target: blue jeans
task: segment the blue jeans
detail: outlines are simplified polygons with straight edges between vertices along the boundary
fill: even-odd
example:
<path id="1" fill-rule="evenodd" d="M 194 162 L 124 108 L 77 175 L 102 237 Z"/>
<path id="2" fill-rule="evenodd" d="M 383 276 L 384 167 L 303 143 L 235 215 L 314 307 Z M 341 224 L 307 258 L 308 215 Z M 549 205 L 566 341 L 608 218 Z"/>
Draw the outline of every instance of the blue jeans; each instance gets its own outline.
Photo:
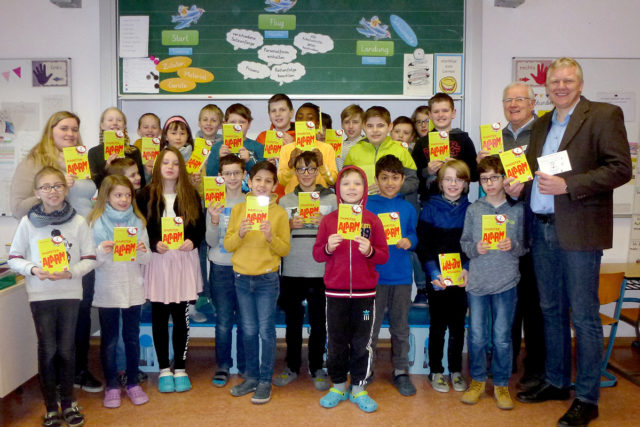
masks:
<path id="1" fill-rule="evenodd" d="M 98 308 L 101 330 L 101 359 L 107 388 L 120 388 L 117 378 L 116 345 L 120 334 L 119 321 L 120 316 L 122 316 L 122 336 L 125 346 L 126 362 L 127 386 L 133 386 L 137 385 L 137 378 L 139 359 L 139 335 L 140 315 L 141 305 L 136 305 L 126 309 L 114 308 Z"/>
<path id="2" fill-rule="evenodd" d="M 218 369 L 228 371 L 233 366 L 232 353 L 232 335 L 234 324 L 237 324 L 236 349 L 237 367 L 240 373 L 245 372 L 245 359 L 243 337 L 238 306 L 238 303 L 234 281 L 234 274 L 232 266 L 217 265 L 211 262 L 209 279 L 210 291 L 217 316 L 215 330 L 215 351 Z"/>
<path id="3" fill-rule="evenodd" d="M 545 343 L 548 350 L 545 365 L 547 382 L 556 387 L 567 388 L 571 385 L 572 361 L 570 323 L 571 317 L 576 334 L 577 348 L 577 374 L 575 383 L 576 397 L 583 401 L 594 404 L 598 403 L 600 391 L 600 378 L 603 350 L 603 335 L 599 312 L 600 307 L 598 295 L 600 262 L 602 254 L 601 250 L 583 251 L 572 251 L 564 250 L 559 246 L 554 223 L 542 223 L 538 218 L 534 218 L 532 226 L 532 253 L 534 266 L 540 297 L 540 303 L 544 321 Z"/>
<path id="4" fill-rule="evenodd" d="M 492 342 L 492 366 L 494 386 L 508 386 L 512 371 L 512 357 L 513 352 L 511 335 L 517 299 L 517 286 L 512 289 L 496 294 L 478 296 L 467 293 L 467 297 L 470 310 L 469 341 L 469 354 L 470 374 L 474 380 L 484 382 L 487 378 L 487 359 L 486 355 L 489 350 L 489 346 Z M 491 319 L 491 329 L 487 323 L 487 319 Z"/>
<path id="5" fill-rule="evenodd" d="M 240 313 L 240 321 L 242 326 L 246 365 L 245 378 L 250 379 L 257 379 L 262 382 L 267 382 L 271 383 L 274 369 L 276 345 L 275 314 L 277 301 L 279 293 L 279 277 L 277 271 L 263 275 L 251 276 L 235 273 L 235 283 Z M 260 343 L 262 347 L 261 359 L 259 363 Z"/>

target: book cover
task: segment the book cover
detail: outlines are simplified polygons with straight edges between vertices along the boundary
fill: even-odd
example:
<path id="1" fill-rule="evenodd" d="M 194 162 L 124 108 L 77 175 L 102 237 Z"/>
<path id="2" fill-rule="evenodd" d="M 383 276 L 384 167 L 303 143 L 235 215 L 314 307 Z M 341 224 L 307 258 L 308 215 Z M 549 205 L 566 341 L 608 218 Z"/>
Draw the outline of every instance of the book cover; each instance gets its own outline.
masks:
<path id="1" fill-rule="evenodd" d="M 267 130 L 266 132 L 264 148 L 264 159 L 274 158 L 278 158 L 280 154 L 281 149 L 283 145 L 283 141 L 284 133 L 281 131 L 271 130 Z"/>
<path id="2" fill-rule="evenodd" d="M 208 176 L 204 178 L 204 186 L 205 208 L 215 204 L 219 203 L 224 206 L 226 203 L 226 186 L 224 178 L 221 176 Z"/>
<path id="3" fill-rule="evenodd" d="M 162 217 L 161 221 L 162 235 L 162 241 L 171 249 L 178 249 L 184 242 L 184 226 L 182 217 Z"/>
<path id="4" fill-rule="evenodd" d="M 137 252 L 137 245 L 138 231 L 136 227 L 114 227 L 113 262 L 130 262 L 136 260 Z"/>
<path id="5" fill-rule="evenodd" d="M 103 131 L 104 153 L 104 159 L 107 160 L 111 155 L 115 154 L 117 158 L 121 158 L 125 157 L 124 152 L 124 147 L 125 141 L 124 136 L 124 132 L 120 131 Z"/>
<path id="6" fill-rule="evenodd" d="M 238 124 L 223 124 L 223 143 L 229 148 L 231 152 L 237 154 L 243 145 L 243 137 L 242 126 Z"/>
<path id="7" fill-rule="evenodd" d="M 264 221 L 268 219 L 268 209 L 270 200 L 269 196 L 247 196 L 246 201 L 246 213 L 245 218 L 252 222 L 252 226 L 251 230 L 260 230 L 260 224 Z"/>
<path id="8" fill-rule="evenodd" d="M 71 147 L 67 147 L 63 148 L 63 154 L 65 163 L 66 173 L 79 179 L 91 179 L 91 176 L 88 159 L 88 151 L 85 146 L 75 146 Z"/>
<path id="9" fill-rule="evenodd" d="M 497 250 L 497 243 L 506 238 L 506 216 L 501 214 L 495 215 L 482 215 L 482 241 L 490 244 L 490 250 Z"/>
<path id="10" fill-rule="evenodd" d="M 527 182 L 533 180 L 533 177 L 527 161 L 525 153 L 522 147 L 516 147 L 512 150 L 508 150 L 499 154 L 502 163 L 507 177 L 512 177 L 521 182 Z"/>
<path id="11" fill-rule="evenodd" d="M 311 223 L 312 218 L 320 211 L 320 196 L 318 192 L 298 192 L 298 215 L 304 219 L 304 223 L 307 224 Z"/>
<path id="12" fill-rule="evenodd" d="M 344 204 L 340 203 L 338 209 L 338 218 L 337 233 L 341 235 L 344 239 L 351 240 L 355 237 L 361 235 L 362 215 L 362 206 L 358 205 Z"/>
<path id="13" fill-rule="evenodd" d="M 65 243 L 63 236 L 52 236 L 54 237 L 42 239 L 38 241 L 38 246 L 42 268 L 44 270 L 50 273 L 68 271 L 69 267 Z"/>
<path id="14" fill-rule="evenodd" d="M 501 127 L 500 123 L 496 122 L 497 123 L 481 125 L 480 127 L 481 141 L 481 151 L 487 151 L 491 155 L 498 154 L 504 151 L 503 144 L 503 139 Z"/>
<path id="15" fill-rule="evenodd" d="M 442 282 L 445 286 L 458 286 L 464 284 L 464 279 L 460 277 L 462 270 L 461 258 L 459 253 L 447 253 L 443 254 L 439 254 L 439 260 L 441 275 L 443 279 Z"/>
<path id="16" fill-rule="evenodd" d="M 160 138 L 155 138 L 143 137 L 141 145 L 142 151 L 142 160 L 144 165 L 149 161 L 154 161 L 158 154 L 160 149 Z"/>
<path id="17" fill-rule="evenodd" d="M 315 124 L 311 121 L 295 121 L 296 147 L 304 151 L 310 151 L 316 148 L 316 132 Z"/>
<path id="18" fill-rule="evenodd" d="M 450 150 L 449 137 L 448 132 L 444 131 L 439 132 L 429 132 L 429 153 L 431 161 L 438 160 L 444 161 L 450 157 Z"/>
<path id="19" fill-rule="evenodd" d="M 387 213 L 383 213 L 377 214 L 382 223 L 384 229 L 386 240 L 388 245 L 395 245 L 402 238 L 400 220 L 399 212 L 391 212 Z"/>
<path id="20" fill-rule="evenodd" d="M 325 142 L 333 147 L 337 158 L 342 156 L 343 137 L 344 133 L 342 129 L 326 129 L 325 136 Z"/>
<path id="21" fill-rule="evenodd" d="M 186 163 L 186 169 L 187 173 L 191 174 L 195 173 L 199 173 L 203 165 L 207 159 L 210 154 L 210 149 L 202 148 L 198 151 L 194 150 L 191 155 L 189 159 Z"/>

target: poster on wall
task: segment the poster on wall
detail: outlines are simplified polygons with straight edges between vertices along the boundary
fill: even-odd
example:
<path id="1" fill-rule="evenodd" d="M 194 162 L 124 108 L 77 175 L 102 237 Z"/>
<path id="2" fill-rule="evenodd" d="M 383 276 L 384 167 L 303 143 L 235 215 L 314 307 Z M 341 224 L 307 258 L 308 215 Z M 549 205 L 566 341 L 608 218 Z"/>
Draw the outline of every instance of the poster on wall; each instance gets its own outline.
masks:
<path id="1" fill-rule="evenodd" d="M 454 98 L 463 96 L 463 54 L 448 54 L 436 53 L 434 56 L 434 92 L 443 92 L 448 94 Z"/>

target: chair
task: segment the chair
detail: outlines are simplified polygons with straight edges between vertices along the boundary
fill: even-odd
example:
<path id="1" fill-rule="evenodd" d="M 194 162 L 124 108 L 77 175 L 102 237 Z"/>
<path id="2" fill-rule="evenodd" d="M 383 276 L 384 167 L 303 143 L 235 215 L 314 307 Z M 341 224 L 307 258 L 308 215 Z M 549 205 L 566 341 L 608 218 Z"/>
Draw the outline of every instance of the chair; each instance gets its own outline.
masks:
<path id="1" fill-rule="evenodd" d="M 636 339 L 632 345 L 637 348 L 640 348 L 640 307 L 622 308 L 620 318 L 620 320 L 630 324 L 635 328 L 636 335 Z M 625 297 L 622 302 L 629 303 L 640 303 L 640 298 L 630 297 Z"/>
<path id="2" fill-rule="evenodd" d="M 609 361 L 613 348 L 619 321 L 621 318 L 621 312 L 626 283 L 624 272 L 618 273 L 602 273 L 599 277 L 599 298 L 601 306 L 616 302 L 613 317 L 600 313 L 601 322 L 603 326 L 608 325 L 611 327 L 608 343 L 604 357 L 601 372 L 601 376 L 607 379 L 601 381 L 600 387 L 611 387 L 617 385 L 617 379 L 614 375 L 607 371 Z"/>

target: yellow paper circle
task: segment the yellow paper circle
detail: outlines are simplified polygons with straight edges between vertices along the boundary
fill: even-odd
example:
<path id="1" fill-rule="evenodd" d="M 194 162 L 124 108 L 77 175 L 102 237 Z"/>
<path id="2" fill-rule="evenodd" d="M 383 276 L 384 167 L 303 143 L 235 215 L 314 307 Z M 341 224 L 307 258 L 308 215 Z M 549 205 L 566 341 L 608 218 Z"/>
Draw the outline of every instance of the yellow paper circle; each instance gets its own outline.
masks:
<path id="1" fill-rule="evenodd" d="M 177 71 L 178 76 L 184 79 L 193 81 L 197 83 L 205 83 L 210 82 L 214 80 L 214 75 L 210 72 L 206 70 L 199 68 L 191 67 L 183 68 Z"/>
<path id="2" fill-rule="evenodd" d="M 178 56 L 176 57 L 170 57 L 163 60 L 159 62 L 156 66 L 156 70 L 162 73 L 167 73 L 174 72 L 180 69 L 187 67 L 192 63 L 192 59 L 188 57 L 182 56 Z"/>
<path id="3" fill-rule="evenodd" d="M 160 81 L 160 89 L 170 92 L 187 92 L 192 90 L 196 87 L 196 83 L 192 81 L 179 78 L 171 78 Z"/>

